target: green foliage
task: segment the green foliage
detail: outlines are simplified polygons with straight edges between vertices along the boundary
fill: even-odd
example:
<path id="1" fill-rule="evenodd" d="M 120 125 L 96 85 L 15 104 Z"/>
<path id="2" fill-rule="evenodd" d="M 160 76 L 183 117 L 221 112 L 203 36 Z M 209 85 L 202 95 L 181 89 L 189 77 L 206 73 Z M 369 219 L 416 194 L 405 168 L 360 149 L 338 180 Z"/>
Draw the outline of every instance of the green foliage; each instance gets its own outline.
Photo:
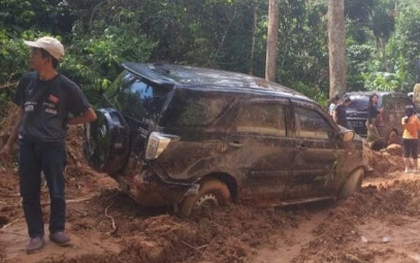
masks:
<path id="1" fill-rule="evenodd" d="M 66 55 L 59 70 L 80 85 L 93 103 L 99 101 L 101 94 L 109 88 L 111 82 L 121 70 L 121 62 L 127 61 L 150 62 L 159 61 L 208 67 L 247 73 L 252 69 L 254 75 L 264 76 L 265 66 L 268 1 L 248 0 L 145 0 L 141 1 L 123 0 L 81 0 L 75 1 L 45 0 L 22 1 L 18 0 L 0 0 L 0 85 L 18 79 L 22 73 L 28 70 L 29 49 L 23 44 L 23 39 L 32 40 L 40 36 L 51 35 L 61 39 L 66 49 Z M 417 0 L 345 0 L 345 7 L 347 35 L 347 76 L 348 90 L 395 90 L 408 91 L 414 84 L 414 65 L 420 57 L 420 10 Z M 278 67 L 278 82 L 295 89 L 322 103 L 326 101 L 329 93 L 328 35 L 326 21 L 327 6 L 325 0 L 280 1 L 280 20 L 277 63 Z M 0 105 L 4 105 L 3 101 L 11 92 L 0 92 Z M 251 62 L 252 37 L 255 37 L 255 52 Z M 258 16 L 254 28 L 254 14 Z"/>
<path id="2" fill-rule="evenodd" d="M 367 44 L 359 44 L 349 41 L 348 40 L 347 49 L 347 58 L 348 56 L 347 63 L 348 70 L 347 81 L 347 91 L 361 91 L 366 89 L 365 84 L 366 73 L 369 72 L 369 64 L 371 60 L 373 54 L 375 50 L 373 47 Z"/>
<path id="3" fill-rule="evenodd" d="M 88 39 L 81 39 L 75 42 L 62 64 L 62 72 L 75 80 L 85 91 L 94 103 L 98 102 L 102 93 L 108 88 L 111 82 L 122 70 L 121 63 L 128 61 L 147 61 L 155 44 L 151 41 L 145 35 L 141 35 L 129 29 L 124 29 L 111 26 L 105 29 L 104 34 Z M 131 37 L 136 34 L 136 37 Z"/>
<path id="4" fill-rule="evenodd" d="M 326 18 L 326 8 L 325 4 L 313 5 L 306 5 L 306 1 L 296 1 L 293 5 L 286 3 L 281 4 L 279 43 L 278 66 L 278 72 L 279 82 L 303 93 L 312 98 L 322 100 L 328 92 L 329 85 L 328 80 L 329 73 L 328 66 L 328 44 Z"/>
<path id="5" fill-rule="evenodd" d="M 401 86 L 402 80 L 405 76 L 400 72 L 394 73 L 382 72 L 378 71 L 373 74 L 366 74 L 363 76 L 367 79 L 365 79 L 365 86 L 367 90 L 378 91 L 396 91 L 400 90 Z"/>
<path id="6" fill-rule="evenodd" d="M 416 0 L 411 2 L 406 2 L 404 6 L 402 3 L 399 7 L 399 11 L 397 19 L 395 41 L 392 42 L 392 47 L 395 52 L 395 62 L 398 66 L 399 69 L 404 71 L 406 75 L 405 83 L 405 90 L 412 89 L 415 82 L 415 65 L 420 58 L 420 9 Z"/>
<path id="7" fill-rule="evenodd" d="M 325 107 L 328 103 L 329 99 L 328 97 L 328 93 L 325 93 L 325 90 L 324 90 L 319 87 L 307 85 L 306 83 L 301 82 L 297 82 L 293 87 L 294 89 L 311 98 L 319 103 Z"/>
<path id="8" fill-rule="evenodd" d="M 373 29 L 372 27 L 375 36 L 379 39 L 383 39 L 386 41 L 388 41 L 391 35 L 395 29 L 395 22 L 393 18 L 387 13 L 383 10 L 381 10 L 376 13 L 372 20 L 373 24 Z"/>
<path id="9" fill-rule="evenodd" d="M 7 105 L 7 103 L 10 99 L 9 96 L 5 95 L 7 94 L 5 93 L 0 92 L 0 105 Z M 0 119 L 1 120 L 2 120 L 5 115 L 6 117 L 7 110 L 5 106 L 0 106 Z M 1 123 L 1 121 L 0 120 L 0 123 Z"/>
<path id="10" fill-rule="evenodd" d="M 38 30 L 55 34 L 61 32 L 70 32 L 73 20 L 68 11 L 68 6 L 67 1 L 57 0 L 33 0 L 29 1 L 15 0 L 1 0 L 0 3 L 1 8 L 0 11 L 0 28 L 7 28 L 9 36 L 12 38 L 20 37 L 22 33 L 30 29 L 34 30 Z"/>
<path id="11" fill-rule="evenodd" d="M 0 30 L 0 61 L 2 61 L 1 65 L 0 76 L 0 85 L 6 83 L 16 80 L 21 74 L 27 70 L 27 63 L 29 54 L 29 50 L 26 46 L 21 39 L 9 39 L 5 30 Z M 27 32 L 22 35 L 26 36 L 33 35 Z"/>
<path id="12" fill-rule="evenodd" d="M 365 24 L 369 24 L 372 13 L 372 10 L 376 4 L 376 0 L 345 0 L 345 13 L 346 17 L 350 19 L 352 21 L 359 26 Z"/>

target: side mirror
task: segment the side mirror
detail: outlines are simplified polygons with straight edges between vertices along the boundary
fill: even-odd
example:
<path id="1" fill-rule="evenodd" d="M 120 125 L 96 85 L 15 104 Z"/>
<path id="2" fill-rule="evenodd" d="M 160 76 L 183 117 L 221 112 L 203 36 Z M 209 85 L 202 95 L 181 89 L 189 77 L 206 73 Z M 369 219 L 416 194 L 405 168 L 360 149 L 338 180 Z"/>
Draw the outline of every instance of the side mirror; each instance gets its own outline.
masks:
<path id="1" fill-rule="evenodd" d="M 344 142 L 352 141 L 353 140 L 355 136 L 355 132 L 351 130 L 347 130 L 347 131 L 340 132 L 338 136 L 338 139 Z"/>

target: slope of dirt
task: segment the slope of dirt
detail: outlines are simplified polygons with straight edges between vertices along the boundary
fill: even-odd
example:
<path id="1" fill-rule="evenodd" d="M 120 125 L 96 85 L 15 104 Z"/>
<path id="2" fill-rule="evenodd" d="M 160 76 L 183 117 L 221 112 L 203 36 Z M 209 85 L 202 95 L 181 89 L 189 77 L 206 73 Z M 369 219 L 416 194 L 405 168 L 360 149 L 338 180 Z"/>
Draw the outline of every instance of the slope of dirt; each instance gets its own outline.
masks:
<path id="1" fill-rule="evenodd" d="M 65 248 L 59 247 L 47 240 L 46 246 L 41 252 L 26 256 L 24 249 L 28 240 L 19 194 L 16 163 L 0 168 L 0 262 L 17 262 L 21 263 L 38 262 L 171 262 L 200 263 L 218 262 L 290 262 L 294 263 L 315 262 L 420 262 L 420 220 L 420 174 L 402 174 L 403 167 L 401 157 L 384 152 L 380 153 L 374 152 L 369 153 L 370 162 L 375 170 L 366 176 L 362 190 L 353 197 L 334 203 L 320 203 L 283 209 L 277 208 L 255 208 L 243 205 L 232 205 L 218 209 L 213 213 L 204 212 L 200 217 L 184 220 L 171 215 L 170 209 L 141 207 L 119 190 L 116 183 L 108 176 L 94 172 L 85 164 L 81 151 L 81 127 L 74 127 L 69 130 L 69 138 L 67 143 L 68 163 L 66 172 L 67 218 L 67 230 L 72 238 L 71 246 Z M 42 196 L 44 219 L 48 224 L 49 208 L 47 188 L 43 185 Z M 0 134 L 6 134 L 13 121 L 11 115 L 8 120 L 3 120 L 7 125 L 1 129 Z"/>

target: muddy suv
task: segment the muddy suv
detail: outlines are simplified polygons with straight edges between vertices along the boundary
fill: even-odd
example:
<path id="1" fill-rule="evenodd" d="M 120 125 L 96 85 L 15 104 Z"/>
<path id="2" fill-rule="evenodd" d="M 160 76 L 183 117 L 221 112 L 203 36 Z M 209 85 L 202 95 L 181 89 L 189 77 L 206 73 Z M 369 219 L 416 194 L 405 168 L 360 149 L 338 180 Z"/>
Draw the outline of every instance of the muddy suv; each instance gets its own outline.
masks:
<path id="1" fill-rule="evenodd" d="M 252 76 L 216 70 L 173 65 L 124 63 L 125 70 L 115 81 L 107 94 L 106 106 L 97 110 L 98 120 L 86 127 L 85 153 L 92 167 L 113 177 L 128 194 L 139 203 L 146 206 L 172 205 L 180 216 L 189 216 L 205 207 L 233 202 L 244 201 L 258 205 L 283 205 L 350 196 L 361 186 L 364 175 L 364 166 L 361 140 L 354 139 L 354 132 L 338 127 L 317 103 L 290 89 Z"/>
<path id="2" fill-rule="evenodd" d="M 347 118 L 349 123 L 355 131 L 358 134 L 363 137 L 367 137 L 367 129 L 365 123 L 367 119 L 367 110 L 370 96 L 374 93 L 377 93 L 379 99 L 377 107 L 379 108 L 383 107 L 384 111 L 378 115 L 377 125 L 381 140 L 375 143 L 371 148 L 379 149 L 393 143 L 401 144 L 401 137 L 403 129 L 401 123 L 401 119 L 404 115 L 406 105 L 414 105 L 411 98 L 402 93 L 396 92 L 352 92 L 344 95 L 350 97 L 352 101 L 350 105 L 347 109 Z"/>

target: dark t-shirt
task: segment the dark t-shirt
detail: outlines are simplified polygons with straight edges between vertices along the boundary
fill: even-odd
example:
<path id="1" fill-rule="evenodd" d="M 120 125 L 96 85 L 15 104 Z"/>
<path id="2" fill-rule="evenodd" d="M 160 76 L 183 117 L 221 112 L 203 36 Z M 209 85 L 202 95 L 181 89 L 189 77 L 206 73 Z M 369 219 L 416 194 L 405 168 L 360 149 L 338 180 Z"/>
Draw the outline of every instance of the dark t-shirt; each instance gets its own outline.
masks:
<path id="1" fill-rule="evenodd" d="M 346 115 L 346 109 L 344 105 L 342 104 L 340 104 L 336 106 L 335 111 L 336 111 L 337 123 L 338 124 L 349 129 L 351 129 L 351 127 L 348 123 Z"/>
<path id="2" fill-rule="evenodd" d="M 371 124 L 375 122 L 374 119 L 376 119 L 379 113 L 379 112 L 375 105 L 371 104 L 368 107 L 367 116 L 369 125 L 370 124 Z"/>
<path id="3" fill-rule="evenodd" d="M 40 142 L 64 142 L 66 135 L 66 122 L 70 112 L 73 116 L 77 116 L 87 111 L 90 105 L 87 99 L 78 86 L 73 82 L 63 75 L 59 74 L 51 80 L 45 81 L 40 80 L 37 72 L 31 72 L 22 76 L 18 85 L 17 91 L 14 98 L 14 102 L 24 110 L 23 118 L 19 130 L 19 137 L 22 138 Z"/>

